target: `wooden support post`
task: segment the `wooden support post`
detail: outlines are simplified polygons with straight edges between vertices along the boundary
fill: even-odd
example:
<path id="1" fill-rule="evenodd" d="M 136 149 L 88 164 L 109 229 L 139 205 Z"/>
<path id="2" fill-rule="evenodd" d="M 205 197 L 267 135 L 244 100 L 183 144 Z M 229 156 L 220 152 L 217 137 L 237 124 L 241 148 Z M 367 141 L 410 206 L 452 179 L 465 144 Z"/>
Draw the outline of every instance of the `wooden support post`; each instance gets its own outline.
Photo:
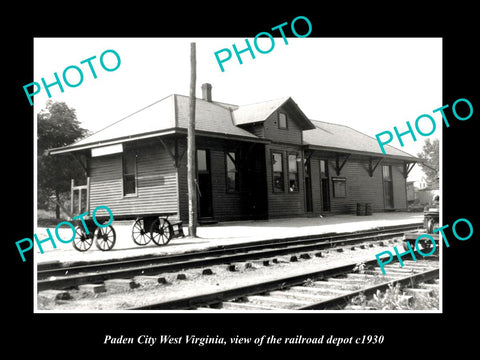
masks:
<path id="1" fill-rule="evenodd" d="M 181 154 L 179 152 L 178 139 L 176 136 L 175 141 L 175 153 L 176 161 L 175 159 L 176 168 L 178 168 L 183 157 L 187 151 L 187 149 L 185 146 Z"/>
<path id="2" fill-rule="evenodd" d="M 79 193 L 79 197 L 78 210 L 78 214 L 81 214 L 82 206 L 82 187 L 79 187 L 78 189 Z"/>
<path id="3" fill-rule="evenodd" d="M 339 176 L 340 176 L 341 171 L 344 166 L 349 158 L 351 154 L 347 154 L 345 158 L 341 164 L 340 163 L 339 156 L 337 153 L 336 158 L 336 167 L 335 165 L 336 175 Z"/>
<path id="4" fill-rule="evenodd" d="M 71 179 L 71 199 L 70 214 L 73 214 L 74 210 L 74 179 Z"/>
<path id="5" fill-rule="evenodd" d="M 407 179 L 408 175 L 415 165 L 416 163 L 414 162 L 410 163 L 406 161 L 404 163 L 404 178 Z"/>
<path id="6" fill-rule="evenodd" d="M 373 165 L 373 159 L 371 158 L 369 158 L 369 167 L 368 172 L 370 177 L 373 177 L 373 174 L 375 170 L 378 166 L 382 160 L 382 158 L 379 158 L 377 162 L 376 162 L 374 166 Z"/>
<path id="7" fill-rule="evenodd" d="M 314 151 L 310 151 L 308 155 L 305 160 L 305 165 L 309 163 L 310 161 L 311 156 L 313 155 Z M 306 155 L 306 153 L 303 154 Z"/>
<path id="8" fill-rule="evenodd" d="M 173 162 L 175 167 L 177 168 L 178 166 L 177 167 L 176 150 L 175 148 L 175 154 L 173 153 L 172 152 L 168 146 L 162 138 L 160 136 L 159 140 L 162 145 L 167 152 L 170 157 L 171 158 Z"/>
<path id="9" fill-rule="evenodd" d="M 87 177 L 86 197 L 86 207 L 85 211 L 89 213 L 89 209 L 90 203 L 89 198 L 90 200 L 90 177 Z"/>
<path id="10" fill-rule="evenodd" d="M 191 75 L 190 88 L 189 117 L 188 128 L 187 157 L 187 167 L 188 189 L 189 221 L 189 236 L 196 237 L 197 217 L 197 198 L 196 175 L 196 165 L 195 161 L 196 156 L 195 139 L 195 111 L 196 99 L 195 95 L 196 81 L 196 43 L 191 43 L 191 54 L 190 58 L 191 62 Z"/>
<path id="11" fill-rule="evenodd" d="M 177 170 L 179 166 L 179 154 L 178 143 L 178 139 L 179 138 L 175 137 L 174 142 L 174 152 L 175 156 L 174 165 Z"/>

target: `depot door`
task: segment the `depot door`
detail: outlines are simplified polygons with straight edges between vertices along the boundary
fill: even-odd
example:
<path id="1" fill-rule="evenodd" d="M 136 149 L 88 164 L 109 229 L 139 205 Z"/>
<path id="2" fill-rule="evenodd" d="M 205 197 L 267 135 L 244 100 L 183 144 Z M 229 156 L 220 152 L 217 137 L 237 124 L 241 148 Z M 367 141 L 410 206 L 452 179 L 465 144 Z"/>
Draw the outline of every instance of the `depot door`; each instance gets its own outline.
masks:
<path id="1" fill-rule="evenodd" d="M 304 168 L 305 190 L 305 208 L 306 212 L 312 212 L 313 210 L 312 186 L 311 181 L 311 168 L 310 161 L 306 161 L 305 164 Z"/>
<path id="2" fill-rule="evenodd" d="M 327 212 L 331 210 L 330 207 L 330 202 L 329 179 L 328 164 L 327 160 L 320 160 L 320 175 L 322 203 L 322 211 Z"/>
<path id="3" fill-rule="evenodd" d="M 394 207 L 393 186 L 392 171 L 392 167 L 389 165 L 385 165 L 382 167 L 383 183 L 384 203 L 385 209 L 393 209 Z"/>

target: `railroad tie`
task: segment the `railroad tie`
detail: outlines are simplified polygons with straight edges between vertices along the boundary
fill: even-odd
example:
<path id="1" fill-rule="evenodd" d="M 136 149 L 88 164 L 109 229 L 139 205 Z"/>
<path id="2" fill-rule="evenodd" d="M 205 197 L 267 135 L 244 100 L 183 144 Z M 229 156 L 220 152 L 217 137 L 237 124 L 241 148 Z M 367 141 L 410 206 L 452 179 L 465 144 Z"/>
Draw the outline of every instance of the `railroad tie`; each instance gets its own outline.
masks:
<path id="1" fill-rule="evenodd" d="M 132 279 L 109 279 L 104 281 L 106 290 L 110 292 L 111 291 L 125 291 L 139 287 L 140 285 L 137 283 Z"/>
<path id="2" fill-rule="evenodd" d="M 164 284 L 167 282 L 165 278 L 153 275 L 140 275 L 134 277 L 134 281 L 139 284 L 143 286 L 152 286 L 160 284 Z"/>
<path id="3" fill-rule="evenodd" d="M 67 291 L 63 290 L 43 290 L 45 291 L 40 291 L 38 294 L 37 300 L 49 301 L 64 300 L 68 300 L 72 299 L 72 298 L 71 294 Z"/>
<path id="4" fill-rule="evenodd" d="M 83 284 L 78 286 L 79 291 L 89 294 L 95 294 L 102 293 L 107 291 L 104 284 Z"/>

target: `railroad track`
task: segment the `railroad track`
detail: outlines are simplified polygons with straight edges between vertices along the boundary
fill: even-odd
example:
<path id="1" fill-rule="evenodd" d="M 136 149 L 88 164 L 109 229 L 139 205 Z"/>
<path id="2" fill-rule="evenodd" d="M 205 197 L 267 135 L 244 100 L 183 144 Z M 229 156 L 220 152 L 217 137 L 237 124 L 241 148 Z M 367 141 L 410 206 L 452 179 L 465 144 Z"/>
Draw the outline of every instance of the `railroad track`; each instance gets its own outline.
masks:
<path id="1" fill-rule="evenodd" d="M 228 310 L 232 311 L 299 310 L 311 310 L 342 309 L 353 299 L 360 296 L 367 297 L 374 294 L 379 290 L 383 291 L 396 285 L 404 286 L 404 291 L 414 295 L 404 295 L 399 299 L 411 304 L 411 300 L 418 294 L 423 296 L 432 292 L 432 288 L 438 288 L 438 283 L 423 284 L 439 278 L 438 258 L 427 260 L 404 260 L 404 267 L 390 267 L 385 275 L 381 274 L 375 259 L 361 264 L 350 264 L 330 269 L 277 279 L 222 291 L 209 293 L 132 308 L 131 310 L 199 310 L 215 311 Z M 412 287 L 421 282 L 422 286 L 418 288 Z"/>
<path id="2" fill-rule="evenodd" d="M 263 241 L 252 244 L 229 245 L 198 252 L 194 252 L 163 256 L 151 256 L 117 261 L 99 262 L 84 264 L 74 264 L 70 266 L 39 266 L 37 270 L 37 291 L 56 289 L 64 289 L 86 284 L 97 284 L 110 279 L 121 279 L 130 278 L 139 275 L 152 275 L 184 269 L 232 263 L 283 255 L 331 248 L 362 243 L 402 236 L 404 232 L 420 228 L 423 224 L 408 224 L 410 225 L 384 227 L 371 230 L 360 231 L 353 233 L 338 233 Z"/>

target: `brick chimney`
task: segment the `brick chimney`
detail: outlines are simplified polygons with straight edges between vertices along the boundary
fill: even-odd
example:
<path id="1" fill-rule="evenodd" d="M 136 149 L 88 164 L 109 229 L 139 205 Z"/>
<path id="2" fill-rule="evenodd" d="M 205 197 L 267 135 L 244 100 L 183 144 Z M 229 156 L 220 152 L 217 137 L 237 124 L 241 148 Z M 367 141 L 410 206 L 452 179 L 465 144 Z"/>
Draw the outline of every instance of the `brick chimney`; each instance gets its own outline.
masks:
<path id="1" fill-rule="evenodd" d="M 211 92 L 212 88 L 211 84 L 207 83 L 203 83 L 201 89 L 202 87 L 202 99 L 209 102 L 212 102 L 212 94 Z"/>

